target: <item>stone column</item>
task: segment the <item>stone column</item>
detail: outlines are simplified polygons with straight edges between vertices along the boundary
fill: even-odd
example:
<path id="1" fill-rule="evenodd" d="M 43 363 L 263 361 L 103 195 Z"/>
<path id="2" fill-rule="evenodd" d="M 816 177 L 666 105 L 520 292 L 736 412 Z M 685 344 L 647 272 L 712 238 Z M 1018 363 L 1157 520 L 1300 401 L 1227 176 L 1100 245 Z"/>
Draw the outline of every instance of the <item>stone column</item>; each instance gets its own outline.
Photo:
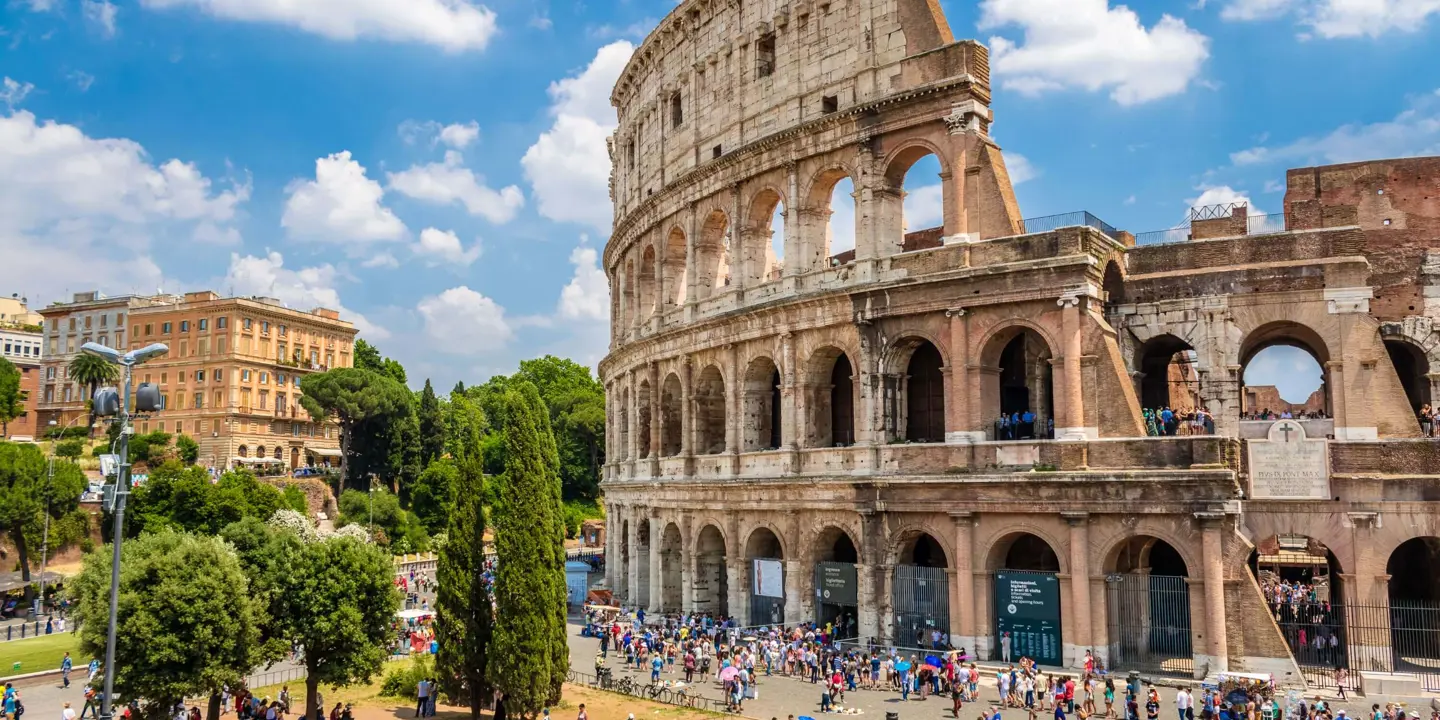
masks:
<path id="1" fill-rule="evenodd" d="M 627 477 L 634 477 L 633 471 L 638 452 L 639 442 L 638 395 L 635 369 L 631 368 L 627 373 L 628 402 L 626 409 L 626 431 L 627 445 L 625 455 L 627 462 Z"/>
<path id="2" fill-rule="evenodd" d="M 1069 621 L 1073 646 L 1069 651 L 1072 667 L 1083 667 L 1084 653 L 1091 645 L 1091 619 L 1088 522 L 1088 514 L 1081 512 L 1066 512 L 1061 514 L 1070 526 L 1069 554 L 1071 597 L 1071 609 Z"/>
<path id="3" fill-rule="evenodd" d="M 737 301 L 743 301 L 745 289 L 749 283 L 747 277 L 748 269 L 745 256 L 745 224 L 741 206 L 741 184 L 733 183 L 729 188 L 731 196 L 729 222 L 728 229 L 732 238 L 728 249 L 730 280 L 729 289 L 736 292 Z"/>
<path id="4" fill-rule="evenodd" d="M 693 551 L 693 517 L 686 513 L 680 521 L 681 537 L 681 611 L 687 615 L 694 612 L 694 594 L 691 590 L 694 584 L 695 572 L 695 555 Z"/>
<path id="5" fill-rule="evenodd" d="M 951 609 L 951 626 L 952 646 L 975 649 L 976 623 L 975 612 L 977 603 L 974 582 L 973 536 L 975 519 L 972 513 L 965 511 L 949 513 L 955 525 L 955 572 L 956 602 Z"/>
<path id="6" fill-rule="evenodd" d="M 788 186 L 783 223 L 784 230 L 783 263 L 783 274 L 786 292 L 792 292 L 796 289 L 797 277 L 811 270 L 807 263 L 804 238 L 799 229 L 799 187 L 798 164 L 792 161 L 786 164 Z"/>
<path id="7" fill-rule="evenodd" d="M 1080 311 L 1081 298 L 1078 294 L 1070 293 L 1061 297 L 1056 303 L 1062 308 L 1062 325 L 1061 342 L 1064 354 L 1062 367 L 1063 409 L 1058 413 L 1063 421 L 1056 423 L 1056 440 L 1088 440 L 1083 402 L 1082 372 L 1081 361 L 1083 354 Z"/>
<path id="8" fill-rule="evenodd" d="M 879 616 L 879 629 L 882 642 L 892 644 L 896 642 L 896 637 L 893 608 L 894 586 L 894 564 L 887 562 L 876 566 L 879 592 L 877 602 L 877 612 Z"/>
<path id="9" fill-rule="evenodd" d="M 662 429 L 661 396 L 658 363 L 651 361 L 648 366 L 648 377 L 650 388 L 650 407 L 648 468 L 649 476 L 656 479 L 659 475 L 659 459 L 661 452 L 661 433 Z"/>
<path id="10" fill-rule="evenodd" d="M 736 619 L 738 625 L 749 625 L 749 576 L 746 560 L 727 557 L 725 562 L 726 566 L 728 589 L 728 602 L 730 615 Z"/>
<path id="11" fill-rule="evenodd" d="M 740 468 L 739 457 L 741 441 L 741 429 L 743 410 L 742 400 L 743 396 L 738 357 L 738 347 L 732 344 L 726 346 L 725 356 L 728 367 L 728 376 L 726 384 L 726 396 L 724 400 L 726 407 L 726 440 L 725 451 L 729 455 L 731 475 L 738 475 Z"/>
<path id="12" fill-rule="evenodd" d="M 650 541 L 648 557 L 649 567 L 649 585 L 647 613 L 661 614 L 663 608 L 663 592 L 662 561 L 661 548 L 665 521 L 659 516 L 658 512 L 652 509 L 649 518 Z"/>
<path id="13" fill-rule="evenodd" d="M 679 452 L 685 460 L 685 474 L 688 478 L 694 474 L 694 445 L 693 441 L 694 425 L 693 386 L 693 365 L 688 355 L 683 362 L 680 375 L 681 385 L 680 411 L 681 433 L 681 446 Z"/>
<path id="14" fill-rule="evenodd" d="M 784 585 L 785 601 L 784 620 L 785 624 L 791 626 L 808 619 L 804 613 L 805 599 L 806 599 L 803 585 L 804 571 L 804 565 L 802 561 L 795 559 L 786 559 L 784 563 Z"/>
<path id="15" fill-rule="evenodd" d="M 686 248 L 686 284 L 683 320 L 688 324 L 693 318 L 698 289 L 696 281 L 698 259 L 697 252 L 697 241 L 696 202 L 691 202 L 688 207 L 685 218 Z"/>
<path id="16" fill-rule="evenodd" d="M 964 307 L 945 311 L 950 321 L 950 364 L 951 381 L 948 387 L 949 395 L 946 399 L 947 421 L 946 442 L 967 444 L 985 440 L 984 432 L 977 433 L 971 429 L 974 424 L 972 384 L 970 380 L 969 317 Z"/>
<path id="17" fill-rule="evenodd" d="M 1328 385 L 1332 415 L 1336 438 L 1341 440 L 1348 439 L 1348 415 L 1344 387 L 1344 363 L 1339 360 L 1332 360 L 1325 363 L 1327 374 L 1325 380 Z"/>
<path id="18" fill-rule="evenodd" d="M 1225 599 L 1222 533 L 1222 525 L 1226 518 L 1222 512 L 1196 512 L 1195 516 L 1202 526 L 1202 556 L 1205 597 L 1206 629 L 1209 640 L 1207 651 L 1210 658 L 1210 674 L 1228 671 L 1228 643 L 1225 619 Z"/>
<path id="19" fill-rule="evenodd" d="M 636 607 L 642 607 L 648 602 L 648 598 L 639 598 L 639 562 L 648 562 L 648 558 L 642 558 L 639 551 L 638 512 L 628 513 L 629 527 L 627 566 L 628 581 L 627 600 Z"/>
<path id="20" fill-rule="evenodd" d="M 875 571 L 873 566 L 866 564 L 856 564 L 857 580 L 857 599 L 859 603 L 857 610 L 857 623 L 859 636 L 865 638 L 878 637 L 880 618 L 877 609 L 877 593 L 878 585 L 875 581 Z"/>

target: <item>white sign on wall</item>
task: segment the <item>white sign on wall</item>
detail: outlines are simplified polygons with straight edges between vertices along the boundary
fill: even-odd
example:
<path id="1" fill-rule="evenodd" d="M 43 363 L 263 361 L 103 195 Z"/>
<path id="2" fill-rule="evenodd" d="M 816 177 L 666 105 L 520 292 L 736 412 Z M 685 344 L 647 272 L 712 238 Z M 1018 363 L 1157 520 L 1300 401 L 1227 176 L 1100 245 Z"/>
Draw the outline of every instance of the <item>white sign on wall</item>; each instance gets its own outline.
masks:
<path id="1" fill-rule="evenodd" d="M 1253 499 L 1330 499 L 1330 467 L 1327 441 L 1307 438 L 1302 423 L 1286 419 L 1275 422 L 1268 431 L 1267 440 L 1248 440 L 1250 479 Z"/>
<path id="2" fill-rule="evenodd" d="M 784 598 L 783 579 L 783 565 L 781 560 L 769 559 L 753 559 L 753 594 L 757 596 L 779 598 Z"/>

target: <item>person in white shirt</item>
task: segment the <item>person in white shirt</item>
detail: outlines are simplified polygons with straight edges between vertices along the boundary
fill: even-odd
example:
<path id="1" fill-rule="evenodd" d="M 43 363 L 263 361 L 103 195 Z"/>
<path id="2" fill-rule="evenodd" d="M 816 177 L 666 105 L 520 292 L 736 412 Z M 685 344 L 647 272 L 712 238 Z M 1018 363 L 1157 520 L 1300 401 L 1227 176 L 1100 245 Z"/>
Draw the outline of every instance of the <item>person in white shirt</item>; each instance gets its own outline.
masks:
<path id="1" fill-rule="evenodd" d="M 76 720 L 76 714 L 69 702 L 65 702 L 63 705 L 61 720 Z"/>
<path id="2" fill-rule="evenodd" d="M 1182 688 L 1177 691 L 1176 701 L 1178 720 L 1193 720 L 1193 698 L 1185 688 Z"/>

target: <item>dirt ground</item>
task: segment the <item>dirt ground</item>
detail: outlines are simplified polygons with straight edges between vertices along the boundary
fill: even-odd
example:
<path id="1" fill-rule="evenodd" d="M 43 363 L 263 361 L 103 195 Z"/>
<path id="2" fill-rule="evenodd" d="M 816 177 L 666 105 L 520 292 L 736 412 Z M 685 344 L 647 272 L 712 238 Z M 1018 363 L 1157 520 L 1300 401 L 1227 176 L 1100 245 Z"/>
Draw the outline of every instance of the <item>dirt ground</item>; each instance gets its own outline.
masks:
<path id="1" fill-rule="evenodd" d="M 709 720 L 719 716 L 714 713 L 685 709 L 574 685 L 566 684 L 561 703 L 551 709 L 551 720 L 572 720 L 577 716 L 579 705 L 584 703 L 590 720 L 626 720 L 631 713 L 638 720 Z M 351 690 L 322 688 L 327 704 L 337 701 L 355 703 L 353 714 L 356 720 L 411 720 L 414 716 L 414 704 L 394 699 L 375 696 L 373 687 L 362 686 Z M 436 707 L 436 720 L 470 720 L 469 708 L 441 704 Z M 487 720 L 493 716 L 487 711 L 483 711 L 481 717 Z M 265 693 L 272 688 L 263 688 L 256 691 Z"/>

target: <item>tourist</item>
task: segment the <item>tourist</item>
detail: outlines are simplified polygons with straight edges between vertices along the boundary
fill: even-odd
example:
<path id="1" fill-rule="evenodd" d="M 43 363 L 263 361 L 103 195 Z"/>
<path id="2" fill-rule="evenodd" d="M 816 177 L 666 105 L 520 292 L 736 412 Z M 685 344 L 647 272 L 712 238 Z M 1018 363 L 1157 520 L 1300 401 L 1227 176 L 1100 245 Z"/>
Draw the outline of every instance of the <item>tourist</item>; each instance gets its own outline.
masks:
<path id="1" fill-rule="evenodd" d="M 1011 662 L 1011 651 L 1012 641 L 1009 631 L 1002 633 L 1000 638 L 1001 652 L 1001 661 L 1005 663 Z"/>
<path id="2" fill-rule="evenodd" d="M 417 684 L 417 702 L 414 717 L 420 717 L 424 716 L 428 708 L 429 686 L 428 680 L 422 679 Z"/>
<path id="3" fill-rule="evenodd" d="M 70 674 L 73 667 L 73 661 L 68 650 L 64 655 L 61 665 L 63 687 L 67 689 L 70 685 Z"/>
<path id="4" fill-rule="evenodd" d="M 1115 689 L 1113 679 L 1107 677 L 1105 681 L 1104 693 L 1105 709 L 1105 718 L 1113 718 L 1113 707 L 1115 695 Z"/>
<path id="5" fill-rule="evenodd" d="M 72 707 L 70 702 L 64 702 L 60 720 L 76 720 L 76 714 Z"/>
<path id="6" fill-rule="evenodd" d="M 1193 713 L 1193 698 L 1186 689 L 1182 687 L 1177 691 L 1176 702 L 1178 720 L 1194 720 Z"/>

